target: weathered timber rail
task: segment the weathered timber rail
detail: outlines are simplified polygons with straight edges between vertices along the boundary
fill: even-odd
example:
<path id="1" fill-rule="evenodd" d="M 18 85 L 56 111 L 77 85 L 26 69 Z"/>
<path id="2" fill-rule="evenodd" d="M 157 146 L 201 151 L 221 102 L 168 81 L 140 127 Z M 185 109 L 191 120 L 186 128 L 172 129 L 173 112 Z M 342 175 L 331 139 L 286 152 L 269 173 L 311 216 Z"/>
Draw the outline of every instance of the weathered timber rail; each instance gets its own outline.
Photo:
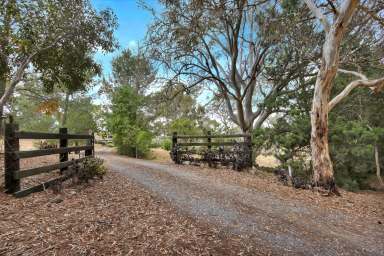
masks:
<path id="1" fill-rule="evenodd" d="M 58 182 L 63 181 L 69 178 L 69 175 L 64 175 L 64 171 L 69 167 L 75 164 L 82 162 L 86 159 L 94 156 L 94 135 L 80 134 L 67 134 L 67 128 L 60 128 L 59 133 L 24 132 L 26 131 L 18 131 L 18 125 L 13 123 L 9 123 L 5 125 L 4 145 L 5 155 L 4 161 L 5 181 L 5 188 L 7 193 L 12 193 L 14 196 L 19 197 L 25 196 L 31 193 L 41 191 Z M 59 148 L 54 148 L 24 151 L 20 151 L 19 139 L 59 139 Z M 59 163 L 28 169 L 20 170 L 20 159 L 36 157 L 41 156 L 52 155 L 55 154 L 59 154 Z M 39 185 L 22 190 L 20 190 L 20 179 L 32 176 L 53 171 L 54 170 L 60 170 L 61 176 L 55 179 L 50 180 Z M 75 146 L 69 147 L 67 141 L 71 139 L 82 140 L 86 140 L 86 145 L 82 146 Z M 84 151 L 84 157 L 72 160 L 68 160 L 69 153 L 74 152 L 79 152 Z"/>
<path id="2" fill-rule="evenodd" d="M 239 170 L 252 166 L 252 139 L 251 135 L 247 134 L 217 135 L 213 135 L 209 131 L 207 135 L 179 135 L 173 132 L 172 141 L 171 159 L 177 164 L 182 164 L 183 162 L 198 163 L 206 162 L 210 166 L 216 166 L 217 164 L 226 165 L 224 166 L 231 164 L 235 170 Z M 200 149 L 196 149 L 197 146 Z"/>

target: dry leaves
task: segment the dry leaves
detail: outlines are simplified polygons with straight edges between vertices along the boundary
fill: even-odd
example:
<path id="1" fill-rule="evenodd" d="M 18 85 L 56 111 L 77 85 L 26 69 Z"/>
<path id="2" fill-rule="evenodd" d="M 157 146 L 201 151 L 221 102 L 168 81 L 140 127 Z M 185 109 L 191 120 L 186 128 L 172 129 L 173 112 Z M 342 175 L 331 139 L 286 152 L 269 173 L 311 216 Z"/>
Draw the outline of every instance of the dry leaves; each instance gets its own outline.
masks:
<path id="1" fill-rule="evenodd" d="M 130 255 L 264 255 L 265 251 L 260 251 L 251 245 L 243 246 L 242 237 L 221 233 L 208 224 L 199 223 L 178 213 L 164 202 L 157 199 L 147 192 L 133 184 L 126 178 L 114 173 L 108 173 L 104 180 L 94 180 L 91 184 L 75 187 L 67 186 L 61 195 L 56 195 L 49 191 L 33 194 L 20 200 L 0 192 L 0 255 Z M 62 200 L 56 201 L 59 196 Z"/>

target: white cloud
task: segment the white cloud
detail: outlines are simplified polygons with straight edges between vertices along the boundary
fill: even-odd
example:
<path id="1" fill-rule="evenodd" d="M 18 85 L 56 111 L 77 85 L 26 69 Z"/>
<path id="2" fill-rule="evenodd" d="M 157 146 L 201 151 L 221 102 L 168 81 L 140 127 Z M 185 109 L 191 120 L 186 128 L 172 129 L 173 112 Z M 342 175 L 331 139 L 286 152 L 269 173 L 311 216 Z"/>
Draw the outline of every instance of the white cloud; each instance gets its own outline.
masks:
<path id="1" fill-rule="evenodd" d="M 128 48 L 133 51 L 136 50 L 137 50 L 138 42 L 135 40 L 130 40 L 128 43 Z"/>

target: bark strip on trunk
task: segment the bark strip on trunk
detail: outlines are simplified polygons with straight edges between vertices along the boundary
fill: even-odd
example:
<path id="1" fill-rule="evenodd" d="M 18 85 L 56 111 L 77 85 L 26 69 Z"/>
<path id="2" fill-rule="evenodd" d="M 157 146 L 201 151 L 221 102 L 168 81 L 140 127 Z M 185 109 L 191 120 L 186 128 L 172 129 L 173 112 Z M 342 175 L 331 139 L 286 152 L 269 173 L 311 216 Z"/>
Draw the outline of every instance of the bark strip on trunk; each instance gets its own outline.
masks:
<path id="1" fill-rule="evenodd" d="M 311 152 L 314 174 L 314 182 L 316 186 L 322 186 L 334 194 L 339 195 L 339 193 L 335 185 L 333 167 L 329 152 L 328 137 L 328 104 L 330 95 L 331 83 L 334 76 L 335 76 L 336 70 L 324 70 L 324 69 L 319 72 L 317 81 L 315 87 L 311 116 Z"/>
<path id="2" fill-rule="evenodd" d="M 381 176 L 381 171 L 380 167 L 379 152 L 378 146 L 376 143 L 374 148 L 375 150 L 375 159 L 376 169 L 376 173 L 379 183 L 382 188 L 384 188 L 384 184 L 383 180 Z"/>

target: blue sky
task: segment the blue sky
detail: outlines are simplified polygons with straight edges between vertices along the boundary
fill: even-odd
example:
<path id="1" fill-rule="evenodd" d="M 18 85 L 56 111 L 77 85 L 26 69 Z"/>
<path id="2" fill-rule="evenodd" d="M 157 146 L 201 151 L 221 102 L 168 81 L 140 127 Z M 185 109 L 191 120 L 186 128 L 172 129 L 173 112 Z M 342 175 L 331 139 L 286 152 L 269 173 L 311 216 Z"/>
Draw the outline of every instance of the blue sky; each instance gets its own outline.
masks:
<path id="1" fill-rule="evenodd" d="M 111 73 L 111 62 L 114 56 L 118 55 L 121 50 L 126 48 L 137 49 L 137 43 L 144 39 L 147 27 L 152 22 L 152 17 L 150 13 L 139 6 L 136 0 L 91 0 L 94 7 L 98 10 L 109 8 L 113 10 L 117 17 L 119 25 L 117 31 L 115 32 L 115 36 L 119 43 L 120 49 L 115 50 L 115 52 L 108 54 L 96 53 L 95 59 L 103 66 L 103 74 L 107 76 Z M 151 6 L 156 5 L 157 1 L 155 0 L 146 0 Z"/>
<path id="2" fill-rule="evenodd" d="M 97 53 L 95 56 L 96 61 L 102 65 L 103 71 L 103 76 L 108 77 L 111 73 L 111 60 L 116 56 L 125 48 L 129 48 L 133 50 L 137 49 L 137 44 L 144 39 L 147 28 L 152 21 L 152 15 L 146 10 L 139 6 L 136 0 L 91 0 L 94 7 L 98 10 L 109 8 L 113 10 L 117 17 L 119 25 L 115 34 L 116 39 L 119 42 L 120 48 L 111 53 L 107 54 Z M 210 93 L 206 91 L 200 95 L 197 100 L 202 103 L 206 103 L 210 97 Z M 145 3 L 158 10 L 160 6 L 157 0 L 145 0 Z M 94 100 L 97 103 L 101 103 L 102 99 L 98 98 Z M 95 93 L 98 87 L 96 87 L 91 93 Z"/>

